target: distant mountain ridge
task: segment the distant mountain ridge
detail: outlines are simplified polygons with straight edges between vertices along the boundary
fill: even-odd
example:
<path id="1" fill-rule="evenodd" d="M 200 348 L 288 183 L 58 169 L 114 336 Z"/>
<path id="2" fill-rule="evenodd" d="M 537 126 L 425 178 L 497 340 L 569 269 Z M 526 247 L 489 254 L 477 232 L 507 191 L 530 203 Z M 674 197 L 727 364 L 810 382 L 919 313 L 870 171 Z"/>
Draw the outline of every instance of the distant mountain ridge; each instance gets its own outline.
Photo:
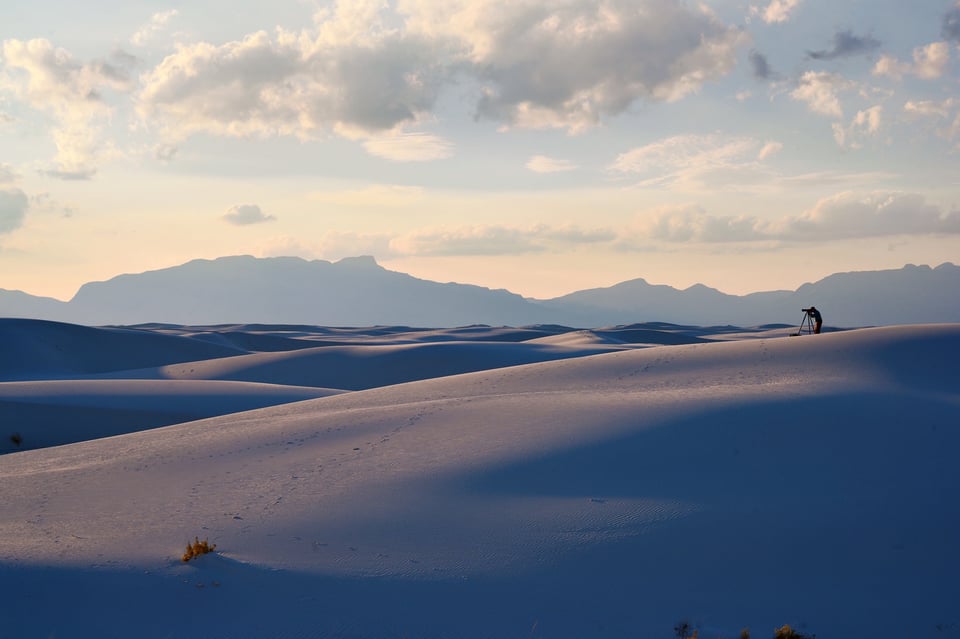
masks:
<path id="1" fill-rule="evenodd" d="M 177 266 L 85 284 L 69 302 L 0 289 L 0 316 L 44 319 L 90 325 L 126 325 L 157 322 L 181 324 L 266 323 L 342 326 L 396 325 L 446 327 L 479 324 L 517 326 L 540 324 L 593 327 L 656 321 L 684 324 L 754 326 L 773 323 L 800 323 L 803 308 L 814 304 L 823 312 L 826 325 L 857 326 L 960 321 L 960 267 L 947 262 L 936 267 L 908 265 L 896 270 L 838 273 L 791 291 L 774 291 L 735 296 L 698 284 L 683 290 L 635 279 L 604 288 L 583 290 L 549 300 L 529 299 L 505 290 L 455 283 L 440 283 L 385 269 L 368 255 L 333 262 L 288 257 L 266 258 L 231 256 L 211 260 L 199 259 Z"/>

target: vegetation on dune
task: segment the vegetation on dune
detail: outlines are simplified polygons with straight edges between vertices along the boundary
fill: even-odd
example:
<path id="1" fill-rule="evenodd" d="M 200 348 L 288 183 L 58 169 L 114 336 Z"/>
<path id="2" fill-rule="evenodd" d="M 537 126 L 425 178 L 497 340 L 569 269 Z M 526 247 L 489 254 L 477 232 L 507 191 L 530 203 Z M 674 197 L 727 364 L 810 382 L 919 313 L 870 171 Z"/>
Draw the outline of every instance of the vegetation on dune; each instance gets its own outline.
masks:
<path id="1" fill-rule="evenodd" d="M 773 639 L 816 639 L 816 635 L 806 635 L 798 632 L 790 626 L 785 624 L 781 627 L 774 630 Z M 698 639 L 698 630 L 693 628 L 689 622 L 685 621 L 680 621 L 674 628 L 674 632 L 677 639 Z M 751 636 L 749 628 L 744 628 L 739 635 L 740 639 L 750 639 Z"/>
<path id="2" fill-rule="evenodd" d="M 207 539 L 201 541 L 196 536 L 194 542 L 187 544 L 186 549 L 182 557 L 182 562 L 187 562 L 201 555 L 213 552 L 216 548 L 215 544 L 210 545 Z"/>

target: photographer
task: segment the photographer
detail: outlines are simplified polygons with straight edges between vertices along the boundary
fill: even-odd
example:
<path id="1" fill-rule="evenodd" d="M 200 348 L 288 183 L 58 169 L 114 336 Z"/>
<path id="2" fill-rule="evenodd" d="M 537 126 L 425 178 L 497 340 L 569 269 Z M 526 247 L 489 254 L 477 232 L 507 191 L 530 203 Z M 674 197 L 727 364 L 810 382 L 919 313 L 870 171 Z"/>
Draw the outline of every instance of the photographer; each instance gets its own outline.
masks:
<path id="1" fill-rule="evenodd" d="M 822 318 L 821 314 L 814 305 L 806 309 L 802 309 L 809 316 L 813 319 L 814 323 L 814 333 L 818 335 L 821 331 L 822 323 Z"/>

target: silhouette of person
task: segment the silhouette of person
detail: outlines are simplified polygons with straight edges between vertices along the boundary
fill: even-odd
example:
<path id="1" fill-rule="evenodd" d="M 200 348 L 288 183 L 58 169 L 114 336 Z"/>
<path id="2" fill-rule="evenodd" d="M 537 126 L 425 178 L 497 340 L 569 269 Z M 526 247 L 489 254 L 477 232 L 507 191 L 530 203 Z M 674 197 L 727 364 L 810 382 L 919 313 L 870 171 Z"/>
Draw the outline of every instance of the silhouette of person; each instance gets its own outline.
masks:
<path id="1" fill-rule="evenodd" d="M 813 319 L 814 323 L 814 333 L 818 335 L 821 331 L 822 323 L 822 318 L 821 314 L 818 309 L 814 306 L 810 306 L 807 310 L 808 315 Z"/>

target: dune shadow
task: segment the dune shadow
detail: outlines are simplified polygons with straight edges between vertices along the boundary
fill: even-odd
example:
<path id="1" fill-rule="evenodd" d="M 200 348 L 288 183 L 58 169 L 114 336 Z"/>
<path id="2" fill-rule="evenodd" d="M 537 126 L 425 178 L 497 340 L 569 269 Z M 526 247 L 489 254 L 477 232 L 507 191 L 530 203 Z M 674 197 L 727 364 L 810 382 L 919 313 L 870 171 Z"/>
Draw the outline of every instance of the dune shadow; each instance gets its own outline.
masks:
<path id="1" fill-rule="evenodd" d="M 840 497 L 895 500 L 902 506 L 944 504 L 946 490 L 960 485 L 960 466 L 953 463 L 950 452 L 960 448 L 960 430 L 955 423 L 956 403 L 948 399 L 859 392 L 812 398 L 779 399 L 719 408 L 637 429 L 625 436 L 585 444 L 502 465 L 475 475 L 464 475 L 454 482 L 467 492 L 573 497 L 615 497 L 672 499 L 722 504 L 795 503 L 828 503 Z M 956 506 L 947 508 L 957 522 L 960 512 Z"/>

